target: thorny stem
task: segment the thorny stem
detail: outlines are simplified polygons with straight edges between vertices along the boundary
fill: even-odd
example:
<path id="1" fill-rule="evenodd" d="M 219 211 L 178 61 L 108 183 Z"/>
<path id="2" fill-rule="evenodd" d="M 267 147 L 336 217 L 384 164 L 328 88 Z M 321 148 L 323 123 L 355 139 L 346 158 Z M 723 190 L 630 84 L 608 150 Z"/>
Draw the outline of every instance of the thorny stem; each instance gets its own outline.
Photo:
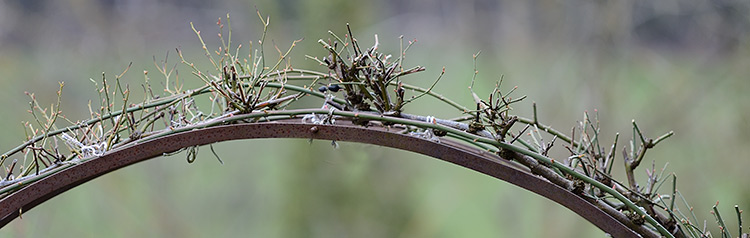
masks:
<path id="1" fill-rule="evenodd" d="M 61 81 L 59 90 L 57 92 L 57 102 L 55 106 L 49 109 L 51 114 L 48 116 L 45 111 L 40 108 L 33 95 L 31 96 L 33 101 L 31 111 L 37 121 L 44 129 L 41 140 L 41 148 L 44 148 L 46 141 L 49 137 L 49 133 L 52 128 L 55 128 L 55 123 L 61 112 L 60 110 L 60 106 L 62 91 L 64 85 Z M 29 164 L 21 174 L 21 176 L 25 176 L 29 174 L 33 169 L 37 169 L 37 175 L 39 174 L 38 163 L 38 159 L 35 152 L 31 152 L 34 153 L 34 164 Z M 42 112 L 44 116 L 47 121 L 45 124 L 42 124 L 33 112 L 34 110 L 38 110 Z M 3 156 L 0 160 L 0 165 L 3 164 L 7 157 Z M 8 174 L 10 175 L 11 168 Z"/>
<path id="2" fill-rule="evenodd" d="M 336 110 L 332 112 L 333 115 L 372 120 L 383 121 L 400 124 L 416 126 L 422 128 L 436 129 L 446 131 L 479 142 L 492 145 L 520 153 L 533 158 L 544 164 L 551 166 L 569 175 L 582 180 L 587 183 L 612 195 L 626 206 L 632 211 L 640 215 L 650 224 L 658 230 L 660 234 L 669 237 L 674 237 L 666 229 L 653 218 L 627 198 L 613 189 L 558 162 L 550 158 L 514 145 L 501 142 L 465 132 L 451 127 L 426 122 L 390 117 L 368 113 L 361 113 Z M 202 128 L 222 124 L 234 120 L 242 120 L 265 116 L 284 115 L 292 116 L 310 114 L 315 113 L 320 114 L 332 113 L 327 109 L 316 109 L 310 110 L 304 109 L 302 110 L 268 111 L 260 115 L 254 113 L 235 116 L 228 118 L 194 126 L 194 128 Z M 188 130 L 193 128 L 184 127 L 174 131 L 175 132 Z M 155 136 L 161 136 L 174 132 L 166 132 Z"/>
<path id="3" fill-rule="evenodd" d="M 742 224 L 742 216 L 741 218 L 742 209 L 741 211 L 738 205 L 735 205 L 734 207 L 735 209 L 738 221 L 738 227 L 739 231 L 738 233 L 739 235 L 743 235 Z"/>
<path id="4" fill-rule="evenodd" d="M 427 128 L 436 129 L 449 132 L 474 141 L 492 145 L 520 153 L 531 157 L 543 163 L 584 181 L 612 195 L 623 203 L 633 211 L 643 216 L 650 224 L 658 229 L 663 234 L 669 234 L 661 225 L 618 192 L 601 183 L 570 168 L 545 156 L 539 154 L 514 145 L 500 142 L 443 125 L 386 116 L 369 113 L 362 113 L 336 110 L 332 112 L 333 115 L 378 121 L 382 121 L 400 124 L 416 126 L 422 128 Z M 165 131 L 142 139 L 139 141 L 145 141 L 167 135 L 180 132 L 224 124 L 230 122 L 262 117 L 285 115 L 292 116 L 311 114 L 313 113 L 322 114 L 330 113 L 328 109 L 303 109 L 299 110 L 270 111 L 259 113 L 253 113 L 213 119 L 206 122 L 193 125 Z M 0 194 L 8 191 L 5 189 L 1 189 Z"/>
<path id="5" fill-rule="evenodd" d="M 462 130 L 466 130 L 468 127 L 468 125 L 461 123 L 457 123 L 452 121 L 446 120 L 437 120 L 438 124 L 440 124 L 448 126 L 455 129 Z M 324 97 L 324 95 L 316 92 L 314 90 L 304 89 L 298 87 L 294 88 L 287 86 L 290 90 L 293 90 L 301 92 L 306 92 L 320 97 Z M 587 176 L 579 174 L 578 176 L 574 175 L 573 176 L 577 178 L 581 179 L 588 183 L 590 183 L 590 181 L 596 181 Z M 596 186 L 596 184 L 592 183 L 591 182 L 592 185 L 605 191 L 606 192 L 610 193 L 610 191 L 618 192 L 613 189 L 611 189 L 607 186 L 600 184 L 603 187 Z M 402 116 L 415 120 L 425 120 L 425 117 L 419 116 L 411 116 L 408 114 L 402 114 Z M 541 160 L 537 157 L 530 155 L 535 153 L 536 155 L 537 151 L 533 151 L 531 146 L 530 145 L 526 145 L 526 147 L 531 149 L 527 152 L 531 154 L 526 154 L 538 160 Z M 626 202 L 622 201 L 624 203 L 630 208 L 637 213 L 641 211 L 642 210 L 638 209 L 636 205 L 630 206 Z M 566 170 L 567 169 L 561 169 L 560 167 L 556 167 L 557 169 L 562 170 L 565 174 L 570 174 L 570 172 L 574 172 L 576 171 L 570 169 Z M 558 131 L 552 130 L 546 129 L 548 130 L 544 130 L 551 134 L 556 135 L 555 133 L 559 133 Z M 490 139 L 494 138 L 491 134 L 487 134 L 482 136 L 486 139 Z M 624 196 L 620 194 L 620 197 L 616 196 L 615 197 L 619 199 L 623 199 L 627 200 Z M 554 165 L 559 165 L 562 167 L 568 168 L 568 167 L 558 163 L 554 163 Z M 541 125 L 535 119 L 536 123 L 530 123 L 530 125 L 532 124 L 536 126 L 537 125 Z M 661 140 L 662 140 L 670 135 L 671 133 L 661 137 L 660 136 Z M 517 151 L 513 148 L 505 148 L 510 150 Z M 388 121 L 391 122 L 395 123 L 399 123 L 401 122 L 392 121 Z M 485 142 L 481 140 L 471 140 L 481 142 Z M 648 217 L 649 222 L 653 221 L 655 222 L 652 217 L 649 221 Z M 366 117 L 360 116 L 361 118 L 372 119 Z M 496 145 L 497 147 L 497 144 L 489 143 L 490 144 Z M 520 152 L 524 155 L 526 153 Z M 564 140 L 566 139 L 561 137 L 562 139 Z M 519 149 L 521 148 L 519 147 L 515 147 Z M 549 164 L 549 161 L 545 163 Z M 602 188 L 606 188 L 607 189 L 602 189 Z M 641 214 L 639 215 L 643 215 L 645 214 Z M 524 117 L 522 120 L 525 119 Z M 570 139 L 567 140 L 570 141 Z M 460 137 L 462 136 L 457 136 Z M 657 229 L 659 228 L 658 226 Z"/>
<path id="6" fill-rule="evenodd" d="M 116 111 L 101 116 L 100 118 L 91 119 L 75 125 L 51 131 L 45 135 L 35 136 L 24 143 L 16 147 L 1 155 L 3 160 L 20 151 L 32 144 L 38 142 L 46 137 L 57 135 L 64 132 L 80 129 L 111 118 L 122 115 L 124 111 Z M 206 93 L 210 92 L 210 91 L 207 85 L 194 90 L 189 91 L 184 94 L 180 94 L 164 98 L 156 101 L 127 108 L 124 113 L 128 113 L 170 104 L 178 102 L 183 99 Z"/>
<path id="7" fill-rule="evenodd" d="M 723 218 L 721 216 L 717 207 L 719 203 L 718 200 L 715 205 L 712 207 L 713 213 L 716 219 L 719 226 L 719 228 L 722 234 L 722 237 L 730 238 L 732 237 L 727 227 L 724 222 Z"/>
<path id="8" fill-rule="evenodd" d="M 568 143 L 572 143 L 574 147 L 575 146 L 578 146 L 578 143 L 574 141 L 568 136 L 562 133 L 547 125 L 545 125 L 535 121 L 534 119 L 525 118 L 525 117 L 518 116 L 518 122 L 525 123 L 523 124 L 535 125 L 537 126 L 542 130 L 552 135 L 556 136 L 560 139 Z"/>
<path id="9" fill-rule="evenodd" d="M 191 23 L 204 51 L 216 70 L 225 69 L 221 77 L 201 72 L 195 65 L 186 61 L 178 49 L 179 58 L 206 84 L 198 89 L 180 94 L 181 88 L 175 91 L 167 90 L 171 96 L 128 107 L 129 90 L 123 91 L 118 78 L 115 90 L 119 89 L 124 102 L 121 111 L 113 111 L 108 82 L 103 78 L 104 104 L 96 117 L 65 128 L 52 130 L 58 113 L 53 111 L 44 128 L 44 135 L 35 136 L 19 146 L 0 156 L 0 165 L 12 155 L 27 148 L 41 148 L 42 152 L 51 154 L 43 148 L 47 138 L 65 132 L 72 131 L 111 120 L 113 128 L 105 134 L 93 137 L 106 137 L 107 150 L 130 144 L 136 144 L 175 133 L 236 122 L 269 121 L 311 114 L 338 116 L 360 121 L 378 121 L 386 125 L 397 124 L 443 132 L 450 136 L 486 151 L 501 154 L 509 151 L 523 155 L 518 161 L 552 182 L 575 192 L 580 196 L 595 200 L 602 204 L 612 204 L 609 197 L 594 195 L 593 189 L 586 192 L 573 190 L 575 181 L 583 181 L 585 189 L 594 188 L 617 199 L 628 210 L 646 221 L 662 235 L 668 237 L 673 237 L 654 217 L 661 219 L 659 212 L 653 216 L 653 206 L 643 207 L 643 201 L 633 202 L 629 198 L 649 199 L 638 192 L 633 173 L 644 157 L 646 150 L 672 135 L 672 131 L 654 140 L 646 140 L 634 121 L 634 138 L 637 134 L 642 143 L 638 150 L 632 144 L 629 158 L 624 148 L 627 178 L 634 190 L 629 190 L 616 181 L 604 183 L 596 175 L 612 180 L 610 175 L 617 143 L 617 135 L 609 154 L 604 156 L 599 143 L 598 120 L 595 125 L 585 117 L 579 141 L 539 122 L 535 103 L 533 103 L 533 119 L 508 114 L 510 104 L 523 100 L 525 96 L 512 99 L 508 96 L 515 88 L 504 94 L 499 89 L 499 83 L 491 94 L 489 102 L 481 100 L 472 90 L 478 109 L 471 110 L 431 90 L 444 74 L 444 69 L 436 81 L 427 89 L 402 83 L 399 77 L 425 70 L 421 65 L 404 70 L 402 63 L 413 40 L 405 48 L 402 40 L 398 59 L 393 63 L 376 51 L 379 43 L 377 38 L 374 46 L 363 51 L 347 24 L 348 35 L 343 39 L 330 32 L 344 47 L 340 50 L 323 40 L 318 41 L 330 54 L 328 73 L 286 67 L 279 69 L 298 41 L 294 41 L 286 52 L 279 51 L 279 59 L 273 67 L 266 68 L 263 48 L 270 18 L 263 18 L 258 10 L 258 16 L 263 24 L 263 34 L 258 42 L 260 51 L 249 63 L 241 64 L 237 56 L 231 54 L 231 24 L 229 34 L 229 42 L 225 42 L 220 29 L 221 47 L 217 52 L 221 57 L 218 62 L 213 59 L 200 34 Z M 469 115 L 450 120 L 401 113 L 401 106 L 427 94 Z M 546 155 L 553 142 L 546 143 L 539 133 L 539 129 L 571 145 L 571 153 L 582 153 L 595 155 L 587 158 L 577 157 L 577 162 L 582 168 L 566 166 L 564 161 L 556 161 Z M 344 100 L 314 89 L 320 79 L 330 80 L 328 86 L 341 84 L 348 93 L 355 92 L 376 104 L 352 108 L 349 99 Z M 171 107 L 183 101 L 182 110 L 176 116 L 191 115 L 199 121 L 181 119 L 177 126 L 155 131 L 152 125 Z M 337 109 L 308 109 L 286 110 L 285 106 L 306 94 L 325 99 L 325 104 Z M 208 116 L 197 110 L 197 114 L 185 105 L 185 100 L 206 93 L 212 93 L 212 110 Z M 46 172 L 35 176 L 23 176 L 11 181 L 0 181 L 0 195 L 14 191 L 26 184 L 52 174 Z M 536 146 L 519 137 L 527 130 L 514 137 L 511 128 L 516 121 L 536 129 L 530 134 Z M 420 93 L 410 99 L 398 98 L 392 101 L 387 86 L 396 86 L 396 95 L 402 97 L 404 88 Z M 68 161 L 78 155 L 75 151 L 61 164 L 49 164 L 43 171 L 58 171 L 72 164 Z M 286 84 L 287 80 L 311 80 L 310 85 L 301 86 Z M 131 129 L 131 137 L 121 141 L 115 139 L 121 132 Z M 673 187 L 669 214 L 676 210 L 673 199 L 680 193 Z M 472 125 L 460 122 L 474 119 L 481 129 L 472 130 Z M 650 174 L 650 189 L 662 175 Z M 213 114 L 214 103 L 224 110 L 224 114 Z M 474 56 L 474 71 L 472 87 L 477 75 L 476 64 L 477 52 Z M 136 126 L 144 122 L 137 136 L 133 136 Z M 142 111 L 139 120 L 128 113 Z M 166 67 L 158 69 L 170 80 Z M 88 140 L 93 132 L 87 131 L 83 138 Z M 510 142 L 505 141 L 506 134 L 512 136 Z M 33 168 L 27 165 L 24 175 Z M 40 159 L 33 150 L 35 162 Z M 261 94 L 266 87 L 273 90 Z M 219 101 L 219 97 L 224 98 L 226 105 Z M 34 145 L 42 140 L 42 147 Z M 513 144 L 517 141 L 526 148 Z M 225 75 L 231 71 L 231 80 Z M 287 90 L 297 94 L 286 95 Z M 378 76 L 369 74 L 378 71 Z M 147 113 L 143 113 L 152 108 L 156 109 Z M 351 55 L 344 58 L 347 51 Z M 593 130 L 593 135 L 585 130 Z M 152 131 L 146 132 L 149 125 Z M 493 94 L 497 100 L 493 103 Z"/>

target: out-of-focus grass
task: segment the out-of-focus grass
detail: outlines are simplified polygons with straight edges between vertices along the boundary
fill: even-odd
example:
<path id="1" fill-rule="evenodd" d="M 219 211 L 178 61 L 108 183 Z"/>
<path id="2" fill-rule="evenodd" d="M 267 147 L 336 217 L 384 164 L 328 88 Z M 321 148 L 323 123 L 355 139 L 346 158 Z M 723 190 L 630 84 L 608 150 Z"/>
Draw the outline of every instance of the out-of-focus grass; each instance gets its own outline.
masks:
<path id="1" fill-rule="evenodd" d="M 24 91 L 35 92 L 40 102 L 53 103 L 57 81 L 66 81 L 63 109 L 71 120 L 86 118 L 88 100 L 97 98 L 88 79 L 100 80 L 102 71 L 112 76 L 121 72 L 130 61 L 134 63 L 125 80 L 134 88 L 139 88 L 143 77 L 140 70 L 149 70 L 155 88 L 161 83 L 152 65 L 152 55 L 160 60 L 169 49 L 172 64 L 178 61 L 172 49 L 179 46 L 191 60 L 206 63 L 188 23 L 194 21 L 211 47 L 216 47 L 214 20 L 231 11 L 234 42 L 256 41 L 260 33 L 254 5 L 272 18 L 266 55 L 275 55 L 271 43 L 285 49 L 292 40 L 304 37 L 291 62 L 297 67 L 319 67 L 302 55 L 324 56 L 317 42 L 330 29 L 343 35 L 345 23 L 350 22 L 361 45 L 370 45 L 377 32 L 383 49 L 397 52 L 399 34 L 406 40 L 419 39 L 407 56 L 406 65 L 424 64 L 429 70 L 404 80 L 427 87 L 437 76 L 441 67 L 446 65 L 447 73 L 435 90 L 467 106 L 473 103 L 467 88 L 473 72 L 471 55 L 481 50 L 476 91 L 484 96 L 503 74 L 507 91 L 517 84 L 516 94 L 530 97 L 514 109 L 517 114 L 530 116 L 531 101 L 537 101 L 541 121 L 567 132 L 584 113 L 597 109 L 607 143 L 617 131 L 628 137 L 631 119 L 636 119 L 648 135 L 654 137 L 673 129 L 677 134 L 648 153 L 648 159 L 656 159 L 657 170 L 665 164 L 679 176 L 678 187 L 695 208 L 696 215 L 714 225 L 708 212 L 715 200 L 722 200 L 722 211 L 730 215 L 732 203 L 750 208 L 749 191 L 742 182 L 750 178 L 746 172 L 750 109 L 748 105 L 750 49 L 743 37 L 734 52 L 710 54 L 687 47 L 685 51 L 643 47 L 636 42 L 618 44 L 577 42 L 587 29 L 572 20 L 576 11 L 549 12 L 546 5 L 535 6 L 548 15 L 527 15 L 524 3 L 483 6 L 481 1 L 464 4 L 362 4 L 345 1 L 217 3 L 122 3 L 109 10 L 100 7 L 104 2 L 50 2 L 55 11 L 43 10 L 12 18 L 17 12 L 3 10 L 3 40 L 0 46 L 1 98 L 2 103 L 0 149 L 8 150 L 24 137 L 19 121 L 29 119 Z M 329 142 L 298 140 L 260 140 L 223 143 L 215 146 L 226 163 L 222 167 L 205 148 L 195 164 L 186 164 L 183 155 L 155 159 L 106 175 L 48 201 L 0 230 L 1 237 L 204 237 L 209 236 L 314 237 L 600 237 L 604 234 L 576 215 L 551 202 L 500 181 L 437 160 L 373 146 L 342 143 L 340 149 L 331 149 Z M 426 97 L 406 107 L 414 113 L 444 117 L 458 115 Z M 179 68 L 180 80 L 191 86 L 199 85 L 186 68 Z M 591 22 L 607 20 L 593 13 Z M 569 19 L 547 27 L 555 18 Z M 19 9 L 16 3 L 6 3 L 9 9 Z"/>

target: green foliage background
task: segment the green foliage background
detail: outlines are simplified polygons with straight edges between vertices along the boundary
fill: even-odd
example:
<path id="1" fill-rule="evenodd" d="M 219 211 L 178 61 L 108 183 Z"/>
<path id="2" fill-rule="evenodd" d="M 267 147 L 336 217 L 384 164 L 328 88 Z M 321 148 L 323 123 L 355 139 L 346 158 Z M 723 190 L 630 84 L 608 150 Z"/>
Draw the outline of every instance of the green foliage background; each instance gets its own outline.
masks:
<path id="1" fill-rule="evenodd" d="M 678 186 L 699 215 L 717 233 L 708 209 L 719 199 L 723 213 L 730 214 L 732 205 L 750 208 L 747 167 L 750 138 L 750 37 L 750 4 L 740 1 L 501 1 L 305 1 L 68 1 L 0 1 L 0 129 L 0 150 L 8 150 L 23 140 L 22 120 L 30 120 L 24 91 L 35 92 L 40 102 L 54 103 L 57 81 L 66 81 L 62 108 L 71 120 L 86 118 L 88 101 L 97 97 L 88 78 L 100 79 L 102 71 L 112 77 L 134 62 L 126 80 L 134 89 L 143 81 L 140 69 L 154 71 L 152 56 L 160 60 L 169 50 L 172 64 L 177 62 L 174 48 L 179 46 L 192 61 L 207 63 L 188 23 L 194 22 L 212 48 L 217 46 L 215 19 L 231 13 L 234 40 L 244 45 L 257 39 L 261 31 L 255 8 L 272 18 L 268 38 L 284 49 L 295 39 L 306 38 L 293 52 L 294 67 L 322 69 L 303 55 L 324 56 L 325 52 L 315 41 L 328 38 L 327 30 L 343 32 L 348 21 L 362 45 L 370 45 L 378 33 L 383 51 L 398 52 L 398 36 L 419 40 L 408 54 L 406 66 L 424 65 L 428 71 L 404 79 L 416 85 L 428 86 L 445 65 L 447 72 L 435 90 L 464 104 L 473 104 L 467 88 L 472 74 L 472 54 L 482 50 L 478 66 L 480 72 L 476 88 L 480 95 L 489 93 L 496 80 L 505 75 L 505 86 L 515 86 L 530 98 L 514 111 L 529 116 L 532 100 L 537 102 L 541 121 L 567 132 L 585 111 L 598 111 L 605 138 L 613 138 L 616 131 L 627 135 L 633 118 L 648 135 L 654 137 L 673 129 L 677 134 L 648 153 L 658 169 L 669 162 L 668 170 L 678 174 Z M 459 167 L 422 156 L 373 146 L 342 143 L 340 149 L 331 149 L 330 142 L 298 140 L 257 140 L 225 143 L 216 146 L 226 164 L 222 166 L 204 149 L 195 164 L 187 164 L 183 155 L 155 159 L 117 171 L 76 188 L 35 208 L 0 230 L 0 237 L 603 237 L 603 233 L 578 216 L 553 203 L 521 189 Z M 449 118 L 458 114 L 424 98 L 405 109 L 418 114 Z M 179 66 L 180 79 L 189 89 L 201 83 Z"/>

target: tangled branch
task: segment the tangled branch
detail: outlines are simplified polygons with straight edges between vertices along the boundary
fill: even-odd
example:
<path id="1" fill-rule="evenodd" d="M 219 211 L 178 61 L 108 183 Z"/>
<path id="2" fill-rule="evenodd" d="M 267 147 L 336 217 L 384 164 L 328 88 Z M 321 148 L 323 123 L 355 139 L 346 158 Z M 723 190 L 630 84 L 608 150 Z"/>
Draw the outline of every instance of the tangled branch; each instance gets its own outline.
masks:
<path id="1" fill-rule="evenodd" d="M 366 127 L 375 125 L 398 128 L 405 134 L 441 144 L 440 137 L 450 137 L 465 144 L 497 155 L 538 175 L 629 224 L 635 224 L 630 228 L 645 236 L 659 235 L 669 237 L 705 237 L 711 234 L 704 228 L 699 228 L 694 213 L 688 218 L 674 200 L 685 200 L 676 187 L 676 174 L 665 174 L 666 166 L 657 172 L 655 162 L 648 171 L 645 184 L 637 184 L 636 173 L 648 150 L 674 134 L 670 132 L 653 139 L 646 137 L 636 123 L 632 122 L 633 133 L 628 145 L 621 148 L 627 182 L 620 182 L 612 173 L 617 156 L 619 133 L 615 137 L 610 147 L 602 141 L 600 124 L 597 117 L 592 118 L 586 112 L 568 136 L 542 123 L 538 117 L 536 103 L 532 104 L 533 114 L 531 118 L 512 114 L 514 107 L 527 96 L 514 96 L 517 87 L 507 89 L 500 78 L 493 89 L 483 97 L 473 85 L 478 73 L 476 63 L 479 53 L 473 56 L 475 66 L 470 91 L 475 103 L 467 108 L 433 91 L 446 71 L 444 67 L 431 86 L 424 88 L 405 83 L 402 78 L 425 70 L 423 66 L 404 67 L 403 62 L 407 51 L 417 40 L 409 41 L 405 48 L 402 37 L 398 57 L 379 51 L 379 40 L 377 34 L 371 47 L 363 49 L 348 24 L 343 38 L 329 30 L 331 38 L 318 41 L 326 52 L 320 57 L 306 56 L 324 66 L 320 71 L 293 68 L 287 57 L 299 41 L 293 41 L 285 51 L 274 45 L 279 57 L 266 66 L 265 39 L 270 20 L 257 12 L 264 29 L 256 47 L 250 45 L 248 57 L 242 57 L 243 45 L 232 47 L 231 20 L 227 14 L 227 39 L 221 18 L 217 23 L 221 44 L 216 51 L 209 50 L 198 29 L 192 26 L 211 65 L 208 71 L 184 58 L 181 49 L 176 50 L 181 63 L 191 70 L 191 74 L 203 82 L 203 86 L 190 90 L 184 90 L 175 66 L 167 68 L 167 57 L 160 64 L 153 60 L 158 72 L 164 79 L 164 90 L 153 90 L 148 71 L 144 71 L 144 82 L 138 88 L 143 89 L 143 98 L 136 103 L 130 87 L 121 80 L 128 68 L 112 80 L 103 75 L 101 81 L 91 80 L 100 98 L 89 105 L 90 118 L 71 122 L 59 109 L 63 86 L 61 82 L 57 103 L 44 109 L 30 92 L 30 112 L 34 121 L 23 123 L 26 130 L 26 142 L 1 155 L 0 163 L 5 169 L 0 181 L 0 199 L 15 193 L 30 183 L 54 174 L 62 169 L 101 157 L 115 150 L 184 132 L 225 125 L 295 119 L 308 124 L 331 125 L 342 119 Z M 456 118 L 444 119 L 407 113 L 404 106 L 428 96 L 456 110 Z M 289 110 L 289 106 L 302 99 L 321 100 L 321 109 Z M 724 238 L 730 236 L 718 211 L 714 213 Z M 565 158 L 551 158 L 550 153 L 555 147 L 570 154 Z M 189 146 L 187 162 L 194 162 L 199 146 Z M 63 118 L 68 126 L 57 127 Z M 210 105 L 210 109 L 201 108 L 197 105 Z M 671 189 L 662 187 L 671 182 Z M 683 208 L 691 208 L 685 201 Z"/>

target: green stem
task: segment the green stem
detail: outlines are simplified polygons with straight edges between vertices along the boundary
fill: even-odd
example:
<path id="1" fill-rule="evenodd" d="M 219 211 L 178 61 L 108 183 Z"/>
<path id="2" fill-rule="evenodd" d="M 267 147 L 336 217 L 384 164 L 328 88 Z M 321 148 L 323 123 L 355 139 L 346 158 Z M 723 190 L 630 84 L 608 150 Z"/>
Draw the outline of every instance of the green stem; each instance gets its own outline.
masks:
<path id="1" fill-rule="evenodd" d="M 666 237 L 672 237 L 674 236 L 652 217 L 627 198 L 615 190 L 562 164 L 554 161 L 550 158 L 515 145 L 503 143 L 456 129 L 438 124 L 392 117 L 369 113 L 361 113 L 336 110 L 332 112 L 324 109 L 300 109 L 298 110 L 271 111 L 256 113 L 252 113 L 234 116 L 224 119 L 182 128 L 154 135 L 154 137 L 158 137 L 174 133 L 224 124 L 224 123 L 249 119 L 260 117 L 282 115 L 295 116 L 315 113 L 320 114 L 326 114 L 330 113 L 334 115 L 346 117 L 389 122 L 400 124 L 416 126 L 422 128 L 428 128 L 442 130 L 470 140 L 496 146 L 500 148 L 506 149 L 529 156 L 544 164 L 549 165 L 559 170 L 564 173 L 579 179 L 611 195 L 624 204 L 632 211 L 640 215 L 650 224 L 657 229 L 660 234 Z"/>
<path id="2" fill-rule="evenodd" d="M 5 159 L 22 150 L 28 146 L 41 140 L 46 137 L 57 135 L 63 132 L 79 129 L 123 114 L 123 111 L 115 111 L 94 119 L 91 119 L 82 123 L 52 131 L 43 135 L 37 136 L 16 147 L 1 155 L 0 159 Z M 211 92 L 207 85 L 183 94 L 177 95 L 146 104 L 143 104 L 125 109 L 125 113 L 128 113 L 145 109 L 164 105 L 176 102 L 186 98 Z"/>
<path id="3" fill-rule="evenodd" d="M 564 173 L 580 179 L 605 192 L 610 194 L 625 205 L 632 211 L 640 215 L 663 235 L 667 237 L 674 237 L 665 228 L 631 201 L 615 190 L 558 162 L 555 162 L 550 158 L 515 145 L 500 142 L 450 127 L 432 123 L 385 116 L 373 113 L 345 111 L 337 110 L 331 111 L 324 109 L 299 109 L 295 110 L 289 110 L 257 112 L 213 119 L 204 123 L 179 128 L 171 130 L 168 129 L 154 135 L 139 140 L 134 143 L 135 144 L 175 133 L 225 124 L 229 122 L 273 116 L 280 116 L 284 115 L 292 117 L 314 113 L 321 114 L 329 114 L 350 118 L 359 118 L 368 120 L 388 122 L 446 131 L 465 141 L 470 141 L 492 145 L 501 148 L 510 150 L 525 155 L 529 156 L 544 164 L 548 165 Z M 8 191 L 8 188 L 3 188 L 0 193 Z"/>
<path id="4" fill-rule="evenodd" d="M 560 139 L 568 143 L 572 143 L 574 147 L 575 146 L 578 146 L 578 143 L 574 141 L 568 136 L 558 131 L 547 125 L 542 124 L 537 122 L 535 122 L 535 120 L 519 116 L 518 117 L 518 122 L 531 125 L 536 125 L 541 129 L 548 133 L 556 136 Z"/>

